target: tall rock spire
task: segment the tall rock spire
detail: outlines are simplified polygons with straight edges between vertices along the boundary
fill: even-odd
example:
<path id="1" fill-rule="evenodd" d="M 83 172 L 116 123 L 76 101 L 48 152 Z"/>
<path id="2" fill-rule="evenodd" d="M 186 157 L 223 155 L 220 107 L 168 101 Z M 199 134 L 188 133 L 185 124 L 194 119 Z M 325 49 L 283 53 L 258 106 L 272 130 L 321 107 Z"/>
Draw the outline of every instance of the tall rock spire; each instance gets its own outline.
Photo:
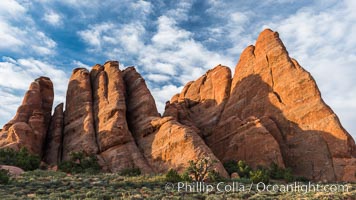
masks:
<path id="1" fill-rule="evenodd" d="M 0 133 L 2 139 L 0 141 L 0 147 L 9 147 L 17 149 L 25 147 L 31 152 L 39 155 L 43 155 L 43 147 L 45 140 L 47 131 L 51 117 L 51 112 L 54 98 L 53 85 L 50 79 L 46 77 L 41 77 L 32 82 L 25 95 L 21 105 L 18 109 L 14 118 L 5 125 L 4 126 Z"/>

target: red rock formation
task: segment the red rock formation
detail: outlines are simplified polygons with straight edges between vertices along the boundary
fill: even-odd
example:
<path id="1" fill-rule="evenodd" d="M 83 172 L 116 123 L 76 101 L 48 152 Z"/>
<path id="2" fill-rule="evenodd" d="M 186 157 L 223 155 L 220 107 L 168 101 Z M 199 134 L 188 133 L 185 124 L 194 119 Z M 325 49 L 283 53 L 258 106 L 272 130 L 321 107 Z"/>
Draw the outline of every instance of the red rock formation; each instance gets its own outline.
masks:
<path id="1" fill-rule="evenodd" d="M 171 168 L 181 171 L 187 167 L 189 160 L 196 160 L 206 156 L 218 161 L 214 168 L 224 176 L 228 176 L 221 163 L 230 160 L 244 160 L 253 167 L 260 165 L 269 165 L 272 161 L 282 167 L 290 167 L 296 175 L 315 180 L 330 181 L 355 181 L 356 163 L 356 153 L 355 142 L 343 127 L 334 113 L 323 101 L 314 79 L 294 59 L 290 58 L 277 33 L 267 29 L 260 34 L 255 45 L 247 47 L 241 55 L 232 79 L 230 68 L 219 65 L 198 79 L 187 84 L 181 93 L 174 96 L 167 104 L 163 118 L 158 112 L 153 98 L 143 78 L 133 67 L 120 71 L 118 62 L 110 61 L 102 65 L 95 65 L 90 72 L 86 69 L 78 68 L 73 71 L 68 87 L 65 112 L 63 114 L 63 104 L 57 106 L 52 117 L 50 116 L 53 102 L 53 86 L 48 78 L 41 77 L 32 83 L 16 115 L 0 132 L 0 148 L 9 147 L 17 149 L 24 146 L 34 153 L 41 155 L 47 132 L 44 160 L 50 164 L 56 164 L 62 159 L 67 160 L 71 151 L 83 151 L 89 154 L 96 154 L 105 170 L 115 172 L 126 168 L 139 167 L 144 173 L 164 172 Z"/>
<path id="2" fill-rule="evenodd" d="M 69 159 L 70 152 L 74 152 L 83 151 L 88 154 L 94 154 L 98 153 L 98 149 L 96 139 L 94 125 L 92 92 L 90 78 L 88 70 L 83 68 L 74 69 L 68 85 L 66 100 L 66 107 L 64 115 L 64 122 L 63 149 L 63 153 L 62 158 L 65 160 Z"/>
<path id="3" fill-rule="evenodd" d="M 229 95 L 231 82 L 231 73 L 230 68 L 220 65 L 209 71 L 207 73 L 195 81 L 187 84 L 179 95 L 179 96 L 172 98 L 171 105 L 167 105 L 164 116 L 173 116 L 180 122 L 186 125 L 198 128 L 198 132 L 204 137 L 205 137 L 211 134 L 211 129 L 217 124 L 224 105 Z M 179 108 L 171 108 L 173 107 L 181 107 Z"/>
<path id="4" fill-rule="evenodd" d="M 127 121 L 129 125 L 130 129 L 134 135 L 137 140 L 153 132 L 153 129 L 150 123 L 152 119 L 160 117 L 156 106 L 155 101 L 147 87 L 146 83 L 139 73 L 136 71 L 134 67 L 128 67 L 123 72 L 123 78 L 125 82 L 126 86 L 127 106 Z"/>
<path id="5" fill-rule="evenodd" d="M 281 166 L 291 167 L 297 175 L 304 176 L 311 179 L 333 181 L 340 178 L 336 177 L 333 159 L 342 158 L 349 158 L 355 155 L 355 144 L 352 138 L 341 125 L 337 117 L 329 107 L 324 103 L 314 80 L 294 59 L 290 58 L 277 33 L 267 29 L 261 33 L 257 40 L 256 45 L 247 47 L 241 55 L 240 60 L 236 67 L 234 76 L 232 80 L 225 78 L 221 85 L 231 81 L 231 88 L 225 98 L 219 103 L 213 94 L 217 93 L 213 90 L 226 91 L 226 87 L 218 88 L 209 85 L 209 89 L 199 90 L 209 79 L 206 75 L 187 85 L 180 94 L 173 97 L 166 110 L 165 115 L 173 116 L 180 122 L 193 128 L 198 128 L 206 142 L 220 160 L 225 161 L 232 159 L 237 160 L 243 159 L 253 166 L 274 161 Z M 210 95 L 209 99 L 200 99 L 196 97 Z M 203 124 L 198 121 L 210 114 Z M 213 121 L 209 127 L 208 119 Z M 222 112 L 211 112 L 216 109 Z M 212 72 L 220 71 L 216 68 Z"/>
<path id="6" fill-rule="evenodd" d="M 58 164 L 61 160 L 61 154 L 63 131 L 64 120 L 63 107 L 63 103 L 57 105 L 52 116 L 50 126 L 47 135 L 47 143 L 46 143 L 44 160 L 47 164 L 51 164 L 55 165 Z"/>
<path id="7" fill-rule="evenodd" d="M 108 168 L 114 172 L 127 168 L 131 168 L 136 167 L 140 168 L 143 172 L 148 173 L 152 171 L 152 170 L 140 152 L 128 127 L 126 117 L 125 83 L 122 77 L 122 73 L 119 67 L 118 62 L 114 61 L 109 61 L 102 66 L 98 65 L 94 66 L 91 72 L 91 80 L 93 87 L 93 98 L 95 122 L 95 126 L 99 148 L 100 155 Z"/>
<path id="8" fill-rule="evenodd" d="M 0 147 L 4 148 L 9 147 L 16 149 L 23 147 L 25 147 L 31 152 L 39 155 L 43 154 L 42 150 L 51 115 L 51 111 L 54 97 L 52 81 L 46 77 L 40 77 L 31 83 L 29 90 L 26 93 L 21 105 L 18 109 L 14 118 L 4 126 L 0 134 Z"/>
<path id="9" fill-rule="evenodd" d="M 197 160 L 203 157 L 209 157 L 213 160 L 217 161 L 215 168 L 220 174 L 226 177 L 228 176 L 222 165 L 207 146 L 204 142 L 194 130 L 177 122 L 176 120 L 171 117 L 160 118 L 153 98 L 145 83 L 144 79 L 136 72 L 134 68 L 127 68 L 124 72 L 124 79 L 127 86 L 128 121 L 130 122 L 130 128 L 134 133 L 136 141 L 148 162 L 154 171 L 162 173 L 172 168 L 181 171 L 188 167 L 188 160 Z"/>

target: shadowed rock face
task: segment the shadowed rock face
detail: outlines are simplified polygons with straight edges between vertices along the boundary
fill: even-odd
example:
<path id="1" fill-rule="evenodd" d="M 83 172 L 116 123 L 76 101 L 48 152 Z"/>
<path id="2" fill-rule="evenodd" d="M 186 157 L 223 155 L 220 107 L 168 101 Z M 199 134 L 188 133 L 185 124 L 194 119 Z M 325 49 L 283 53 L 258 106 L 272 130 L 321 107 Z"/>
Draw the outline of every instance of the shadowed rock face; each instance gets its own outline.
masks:
<path id="1" fill-rule="evenodd" d="M 58 105 L 57 105 L 54 111 L 54 113 L 51 119 L 50 127 L 49 127 L 47 135 L 47 141 L 46 141 L 44 161 L 49 164 L 58 164 L 61 160 L 62 147 L 63 131 L 64 118 L 63 107 L 63 103 L 62 103 Z"/>
<path id="2" fill-rule="evenodd" d="M 282 167 L 290 167 L 296 175 L 323 181 L 355 181 L 356 163 L 356 153 L 355 142 L 343 127 L 334 113 L 323 101 L 314 79 L 294 59 L 290 58 L 277 33 L 267 29 L 260 34 L 255 45 L 247 47 L 241 55 L 232 78 L 229 67 L 218 65 L 196 80 L 187 83 L 181 93 L 176 95 L 167 103 L 163 117 L 159 114 L 154 100 L 142 76 L 132 67 L 121 70 L 117 61 L 109 61 L 102 65 L 94 65 L 90 72 L 86 69 L 80 68 L 74 69 L 68 85 L 65 112 L 62 104 L 57 106 L 52 117 L 53 87 L 50 79 L 42 77 L 32 83 L 16 115 L 0 132 L 0 148 L 9 147 L 17 149 L 25 145 L 32 153 L 43 155 L 43 160 L 51 165 L 67 159 L 71 151 L 83 151 L 88 154 L 96 154 L 104 170 L 116 172 L 126 168 L 139 167 L 144 173 L 165 172 L 171 168 L 181 171 L 187 167 L 189 160 L 195 160 L 207 156 L 217 161 L 215 168 L 221 175 L 228 176 L 221 163 L 231 160 L 244 160 L 254 168 L 260 165 L 268 166 L 273 162 Z"/>

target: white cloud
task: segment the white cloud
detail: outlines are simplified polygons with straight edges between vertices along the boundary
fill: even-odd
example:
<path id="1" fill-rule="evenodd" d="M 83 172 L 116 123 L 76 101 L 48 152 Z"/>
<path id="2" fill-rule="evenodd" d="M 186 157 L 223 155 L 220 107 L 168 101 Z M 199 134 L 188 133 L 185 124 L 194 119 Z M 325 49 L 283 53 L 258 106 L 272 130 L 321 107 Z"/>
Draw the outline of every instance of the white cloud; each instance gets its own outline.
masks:
<path id="1" fill-rule="evenodd" d="M 62 19 L 61 15 L 51 10 L 47 12 L 44 15 L 43 20 L 50 24 L 51 25 L 55 26 L 59 26 L 62 25 Z"/>
<path id="2" fill-rule="evenodd" d="M 165 106 L 165 103 L 171 99 L 174 94 L 180 93 L 183 88 L 183 86 L 178 87 L 170 84 L 171 85 L 165 85 L 162 87 L 154 88 L 150 88 L 150 90 L 155 99 L 157 108 L 159 112 L 163 114 Z"/>
<path id="3" fill-rule="evenodd" d="M 0 18 L 6 18 L 8 19 L 20 17 L 26 12 L 26 8 L 21 5 L 16 1 L 12 0 L 1 0 L 0 3 Z"/>
<path id="4" fill-rule="evenodd" d="M 161 74 L 149 74 L 145 76 L 145 78 L 153 82 L 158 82 L 156 83 L 168 81 L 171 79 L 169 76 Z"/>
<path id="5" fill-rule="evenodd" d="M 114 24 L 110 23 L 103 23 L 101 24 L 95 25 L 90 28 L 86 30 L 80 31 L 78 33 L 81 38 L 90 46 L 96 50 L 101 50 L 102 43 L 105 41 L 114 42 L 112 43 L 116 42 L 114 40 L 110 40 L 110 37 L 108 37 L 104 34 L 107 32 L 108 32 L 114 28 Z"/>
<path id="6" fill-rule="evenodd" d="M 137 10 L 142 12 L 143 14 L 147 14 L 151 13 L 152 9 L 152 4 L 149 2 L 142 0 L 134 2 L 132 2 L 131 5 L 132 8 L 137 11 Z"/>
<path id="7" fill-rule="evenodd" d="M 191 37 L 191 33 L 183 29 L 178 28 L 176 25 L 176 21 L 173 19 L 166 16 L 162 16 L 158 18 L 158 32 L 152 37 L 152 41 L 157 47 L 166 48 L 173 48 L 173 49 L 177 47 L 181 41 Z"/>
<path id="8" fill-rule="evenodd" d="M 196 79 L 203 74 L 205 70 L 209 69 L 219 64 L 223 64 L 229 66 L 234 66 L 234 61 L 230 57 L 224 56 L 212 51 L 210 51 L 192 37 L 192 33 L 177 26 L 175 20 L 165 16 L 163 16 L 158 19 L 158 29 L 151 39 L 151 43 L 145 46 L 145 50 L 140 54 L 138 56 L 138 62 L 148 71 L 152 71 L 156 73 L 172 75 L 171 76 L 183 85 L 188 81 Z M 200 73 L 194 73 L 198 71 Z"/>
<path id="9" fill-rule="evenodd" d="M 235 12 L 231 14 L 230 13 L 231 21 L 234 22 L 235 24 L 239 24 L 242 25 L 249 21 L 248 16 L 247 14 L 240 12 Z"/>
<path id="10" fill-rule="evenodd" d="M 105 22 L 100 24 L 90 25 L 88 29 L 78 32 L 78 34 L 87 44 L 90 51 L 94 51 L 98 53 L 104 53 L 108 59 L 120 60 L 121 57 L 131 56 L 134 62 L 141 71 L 150 72 L 147 76 L 149 87 L 154 88 L 152 93 L 161 112 L 165 104 L 175 93 L 179 92 L 176 88 L 180 88 L 189 81 L 193 80 L 205 73 L 205 71 L 219 64 L 230 66 L 235 66 L 235 59 L 206 49 L 203 44 L 197 41 L 193 37 L 193 33 L 178 26 L 176 19 L 172 18 L 173 12 L 168 11 L 166 15 L 159 17 L 157 21 L 157 30 L 154 34 L 148 35 L 142 22 L 134 22 L 122 25 L 109 23 Z M 160 85 L 168 80 L 180 84 L 173 89 L 173 85 Z M 182 2 L 180 13 L 186 13 L 183 8 L 190 9 L 190 5 Z"/>
<path id="11" fill-rule="evenodd" d="M 19 96 L 24 94 L 21 93 L 20 95 L 16 95 L 14 94 L 15 92 L 6 88 L 2 87 L 0 87 L 0 104 L 1 113 L 0 124 L 3 125 L 5 124 L 14 117 L 14 115 L 19 105 L 21 104 L 22 99 L 23 98 Z"/>
<path id="12" fill-rule="evenodd" d="M 189 15 L 189 10 L 191 9 L 194 2 L 195 1 L 187 0 L 180 0 L 174 7 L 174 9 L 171 9 L 167 11 L 166 16 L 173 19 L 177 21 L 185 21 L 192 17 L 192 16 Z"/>
<path id="13" fill-rule="evenodd" d="M 0 51 L 16 53 L 30 55 L 28 54 L 43 55 L 50 55 L 55 53 L 56 42 L 51 39 L 43 32 L 38 30 L 34 21 L 31 16 L 27 15 L 28 8 L 14 0 L 2 0 L 0 3 Z"/>
<path id="14" fill-rule="evenodd" d="M 13 27 L 8 24 L 0 20 L 0 50 L 3 49 L 8 49 L 15 48 L 15 50 L 19 50 L 19 46 L 20 47 L 24 45 L 24 41 L 20 40 L 22 39 L 16 36 L 21 35 L 23 35 L 23 31 L 16 27 Z"/>
<path id="15" fill-rule="evenodd" d="M 74 67 L 75 68 L 87 68 L 85 69 L 91 70 L 91 67 L 90 66 L 85 64 L 80 61 L 74 60 L 72 63 L 72 64 Z"/>
<path id="16" fill-rule="evenodd" d="M 133 24 L 128 24 L 123 26 L 120 30 L 117 37 L 120 37 L 118 38 L 117 38 L 120 42 L 125 50 L 129 53 L 136 53 L 140 51 L 143 47 L 144 45 L 142 39 L 141 39 L 145 31 L 145 29 L 142 24 L 138 23 L 131 23 Z"/>

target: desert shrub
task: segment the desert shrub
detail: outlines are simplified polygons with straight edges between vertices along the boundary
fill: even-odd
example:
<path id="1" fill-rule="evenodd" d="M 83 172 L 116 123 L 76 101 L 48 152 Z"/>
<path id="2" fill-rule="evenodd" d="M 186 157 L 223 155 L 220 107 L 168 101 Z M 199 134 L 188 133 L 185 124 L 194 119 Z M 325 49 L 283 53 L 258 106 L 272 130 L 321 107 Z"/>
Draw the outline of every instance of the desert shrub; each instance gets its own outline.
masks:
<path id="1" fill-rule="evenodd" d="M 10 175 L 8 171 L 9 170 L 1 169 L 0 170 L 0 184 L 6 184 L 8 183 L 10 179 Z"/>
<path id="2" fill-rule="evenodd" d="M 288 182 L 290 182 L 295 181 L 295 177 L 293 176 L 292 171 L 290 168 L 286 168 L 284 171 L 283 175 L 283 179 Z"/>
<path id="3" fill-rule="evenodd" d="M 230 175 L 235 172 L 238 172 L 238 166 L 237 161 L 233 160 L 229 160 L 231 161 L 228 161 L 223 164 L 225 169 L 229 174 Z"/>
<path id="4" fill-rule="evenodd" d="M 39 156 L 30 154 L 26 148 L 22 147 L 19 151 L 16 151 L 10 148 L 0 149 L 0 164 L 5 165 L 10 165 L 19 167 L 26 171 L 29 171 L 34 170 L 39 168 L 40 164 L 40 158 Z"/>
<path id="5" fill-rule="evenodd" d="M 124 176 L 132 177 L 133 176 L 137 176 L 141 175 L 141 170 L 138 168 L 128 168 L 121 170 L 119 173 L 119 175 Z"/>
<path id="6" fill-rule="evenodd" d="M 248 172 L 250 173 L 250 180 L 254 183 L 260 183 L 258 182 L 268 183 L 269 181 L 269 175 L 268 170 L 264 169 L 258 169 L 256 170 Z"/>
<path id="7" fill-rule="evenodd" d="M 281 179 L 288 181 L 286 182 L 291 182 L 295 180 L 295 178 L 292 173 L 292 170 L 289 168 L 283 168 L 279 167 L 276 163 L 271 163 L 269 170 L 270 178 L 272 179 L 283 180 Z"/>
<path id="8" fill-rule="evenodd" d="M 200 182 L 206 179 L 209 172 L 211 172 L 213 169 L 214 165 L 216 162 L 215 160 L 211 160 L 211 158 L 209 157 L 204 157 L 196 161 L 190 160 L 189 162 L 189 166 L 187 169 L 188 174 L 191 175 L 192 175 L 194 181 L 196 181 Z"/>
<path id="9" fill-rule="evenodd" d="M 251 170 L 251 167 L 248 166 L 245 162 L 246 161 L 241 160 L 239 162 L 238 160 L 237 167 L 237 172 L 241 178 L 249 178 Z"/>
<path id="10" fill-rule="evenodd" d="M 68 173 L 84 173 L 95 174 L 99 172 L 100 172 L 101 168 L 95 155 L 87 155 L 83 152 L 71 152 L 70 155 L 70 160 L 66 161 L 62 161 L 58 166 L 58 170 Z"/>
<path id="11" fill-rule="evenodd" d="M 192 180 L 191 176 L 190 176 L 188 171 L 186 171 L 181 175 L 182 181 L 191 182 L 192 182 Z"/>
<path id="12" fill-rule="evenodd" d="M 305 177 L 299 176 L 300 177 L 295 177 L 295 181 L 304 182 L 309 182 L 310 180 L 309 179 Z"/>
<path id="13" fill-rule="evenodd" d="M 166 173 L 165 177 L 165 181 L 168 182 L 175 183 L 183 181 L 183 179 L 176 170 L 172 169 L 171 169 Z"/>
<path id="14" fill-rule="evenodd" d="M 284 175 L 284 169 L 280 168 L 277 164 L 273 162 L 274 163 L 271 163 L 269 171 L 270 171 L 270 178 L 275 179 L 283 179 Z"/>
<path id="15" fill-rule="evenodd" d="M 220 182 L 225 180 L 225 178 L 220 175 L 217 171 L 213 170 L 211 170 L 208 174 L 208 180 L 212 182 Z"/>

